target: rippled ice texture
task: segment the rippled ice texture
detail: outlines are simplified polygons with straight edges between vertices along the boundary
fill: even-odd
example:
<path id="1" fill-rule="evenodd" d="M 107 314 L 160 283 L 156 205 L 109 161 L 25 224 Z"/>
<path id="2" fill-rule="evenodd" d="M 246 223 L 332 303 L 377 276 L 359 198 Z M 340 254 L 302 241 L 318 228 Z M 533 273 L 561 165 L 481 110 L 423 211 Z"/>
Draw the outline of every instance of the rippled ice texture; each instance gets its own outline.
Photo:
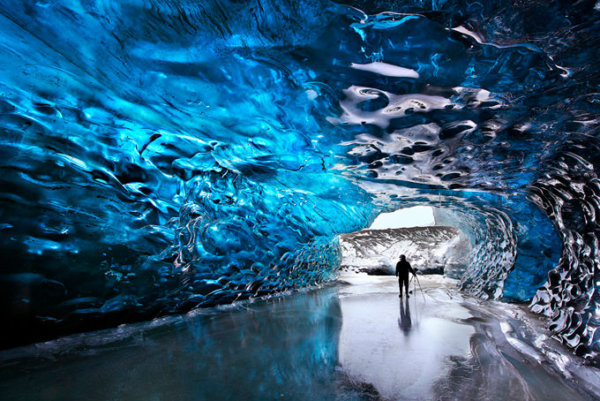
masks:
<path id="1" fill-rule="evenodd" d="M 461 281 L 464 289 L 485 298 L 533 299 L 532 309 L 552 317 L 552 331 L 581 355 L 594 356 L 598 345 L 597 296 L 599 184 L 596 172 L 598 161 L 598 100 L 597 7 L 587 0 L 572 6 L 556 2 L 411 2 L 355 1 L 348 5 L 325 1 L 201 1 L 21 1 L 0 1 L 0 122 L 2 305 L 12 328 L 4 345 L 219 303 L 223 303 L 332 279 L 340 260 L 337 234 L 366 228 L 379 212 L 425 203 L 439 208 L 445 220 L 469 235 L 474 249 Z"/>

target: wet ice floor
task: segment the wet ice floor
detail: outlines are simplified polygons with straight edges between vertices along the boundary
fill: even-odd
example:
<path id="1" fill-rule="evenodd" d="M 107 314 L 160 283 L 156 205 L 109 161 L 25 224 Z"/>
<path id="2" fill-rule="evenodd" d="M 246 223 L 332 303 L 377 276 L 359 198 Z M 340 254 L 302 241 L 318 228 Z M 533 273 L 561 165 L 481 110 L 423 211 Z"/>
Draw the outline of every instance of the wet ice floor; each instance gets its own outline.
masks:
<path id="1" fill-rule="evenodd" d="M 404 304 L 398 299 L 395 277 L 342 276 L 336 286 L 222 308 L 201 310 L 187 315 L 122 326 L 116 329 L 71 336 L 51 342 L 0 352 L 0 400 L 13 400 L 369 400 L 590 400 L 600 393 L 600 375 L 596 369 L 588 367 L 546 335 L 540 320 L 519 306 L 473 299 L 458 292 L 453 282 L 436 277 L 420 277 L 422 288 Z"/>
<path id="2" fill-rule="evenodd" d="M 435 399 L 432 385 L 436 378 L 447 376 L 450 370 L 447 362 L 452 355 L 467 356 L 469 352 L 469 339 L 474 332 L 473 326 L 457 323 L 455 321 L 469 318 L 469 313 L 449 298 L 446 292 L 440 289 L 434 296 L 428 287 L 426 297 L 417 293 L 409 299 L 400 300 L 397 296 L 397 283 L 384 278 L 378 281 L 378 288 L 375 293 L 357 295 L 341 291 L 341 305 L 343 321 L 340 339 L 339 355 L 341 368 L 351 377 L 373 384 L 380 394 L 386 398 L 395 399 Z"/>
<path id="3" fill-rule="evenodd" d="M 594 399 L 600 376 L 594 368 L 580 368 L 580 362 L 553 340 L 545 336 L 542 321 L 519 306 L 480 300 L 466 296 L 457 291 L 455 281 L 436 276 L 420 277 L 421 289 L 417 289 L 410 299 L 402 301 L 397 298 L 397 283 L 393 278 L 354 276 L 341 277 L 352 284 L 340 290 L 343 323 L 340 337 L 339 360 L 341 367 L 349 376 L 373 384 L 383 399 L 412 400 L 566 400 Z M 568 381 L 569 369 L 577 371 L 580 376 L 588 375 L 585 389 Z"/>

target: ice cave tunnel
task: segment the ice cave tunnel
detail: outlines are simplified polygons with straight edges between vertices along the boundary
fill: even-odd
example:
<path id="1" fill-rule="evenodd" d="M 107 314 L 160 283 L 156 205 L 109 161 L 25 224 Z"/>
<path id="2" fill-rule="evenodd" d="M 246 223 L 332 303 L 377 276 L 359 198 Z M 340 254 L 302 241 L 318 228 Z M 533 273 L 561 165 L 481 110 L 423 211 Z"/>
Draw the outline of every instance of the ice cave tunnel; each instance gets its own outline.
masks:
<path id="1" fill-rule="evenodd" d="M 367 228 L 380 213 L 422 204 L 434 207 L 447 224 L 462 230 L 473 245 L 459 278 L 461 290 L 482 298 L 526 302 L 531 310 L 548 317 L 548 329 L 577 355 L 596 362 L 600 347 L 599 285 L 600 141 L 600 52 L 600 7 L 593 1 L 509 1 L 257 0 L 161 1 L 1 0 L 0 5 L 0 241 L 1 252 L 0 295 L 3 318 L 3 349 L 79 332 L 168 315 L 323 283 L 334 279 L 341 260 L 339 235 Z"/>

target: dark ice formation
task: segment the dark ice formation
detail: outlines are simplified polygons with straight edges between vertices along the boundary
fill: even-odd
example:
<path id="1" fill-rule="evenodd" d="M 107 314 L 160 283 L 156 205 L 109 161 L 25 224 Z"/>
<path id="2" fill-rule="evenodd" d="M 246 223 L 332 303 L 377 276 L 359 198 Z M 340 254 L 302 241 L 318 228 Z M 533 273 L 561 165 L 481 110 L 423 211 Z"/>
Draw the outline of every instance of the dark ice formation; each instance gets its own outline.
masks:
<path id="1" fill-rule="evenodd" d="M 459 273 L 463 289 L 485 298 L 531 301 L 531 308 L 550 317 L 552 332 L 578 354 L 594 358 L 599 350 L 598 289 L 600 186 L 596 170 L 600 165 L 599 128 L 599 11 L 594 2 L 426 1 L 291 1 L 271 0 L 179 2 L 149 0 L 97 1 L 1 0 L 0 5 L 0 243 L 3 258 L 0 279 L 1 305 L 9 331 L 3 333 L 5 346 L 247 298 L 319 283 L 332 279 L 340 262 L 338 235 L 366 228 L 379 213 L 422 204 L 435 207 L 439 222 L 462 230 L 473 245 L 469 263 Z"/>

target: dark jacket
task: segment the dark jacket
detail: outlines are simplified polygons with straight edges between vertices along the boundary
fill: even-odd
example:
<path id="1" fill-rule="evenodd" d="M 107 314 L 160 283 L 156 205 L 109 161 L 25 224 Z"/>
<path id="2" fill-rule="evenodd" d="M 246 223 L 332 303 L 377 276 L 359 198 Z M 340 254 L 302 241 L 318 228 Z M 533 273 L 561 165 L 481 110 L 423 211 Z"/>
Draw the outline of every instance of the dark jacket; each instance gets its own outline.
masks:
<path id="1" fill-rule="evenodd" d="M 413 268 L 411 267 L 410 263 L 405 260 L 403 261 L 399 261 L 396 266 L 396 273 L 394 274 L 400 278 L 408 278 L 408 276 L 409 272 L 413 274 L 414 276 L 415 272 Z"/>

